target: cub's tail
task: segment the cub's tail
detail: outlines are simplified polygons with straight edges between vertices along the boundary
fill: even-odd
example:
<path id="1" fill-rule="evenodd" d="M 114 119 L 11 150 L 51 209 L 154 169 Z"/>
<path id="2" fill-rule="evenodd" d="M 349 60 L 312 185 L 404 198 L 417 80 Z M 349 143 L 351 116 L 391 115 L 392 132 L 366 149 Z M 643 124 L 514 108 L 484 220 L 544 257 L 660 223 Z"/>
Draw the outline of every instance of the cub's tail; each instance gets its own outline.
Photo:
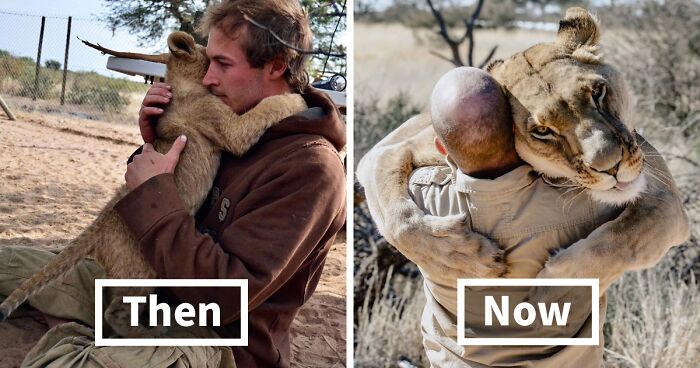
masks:
<path id="1" fill-rule="evenodd" d="M 79 262 L 92 252 L 97 241 L 94 231 L 91 229 L 80 235 L 69 244 L 39 272 L 26 280 L 3 301 L 0 305 L 0 323 L 8 318 L 11 313 L 25 301 L 30 297 L 40 292 L 45 288 L 64 279 L 71 270 L 77 266 Z"/>

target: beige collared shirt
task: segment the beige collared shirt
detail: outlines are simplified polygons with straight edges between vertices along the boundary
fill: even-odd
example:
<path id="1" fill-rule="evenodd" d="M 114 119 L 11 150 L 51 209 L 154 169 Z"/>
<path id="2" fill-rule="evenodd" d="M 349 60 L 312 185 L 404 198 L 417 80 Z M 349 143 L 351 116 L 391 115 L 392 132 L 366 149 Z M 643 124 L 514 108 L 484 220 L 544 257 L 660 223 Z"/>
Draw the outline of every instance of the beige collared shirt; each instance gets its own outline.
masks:
<path id="1" fill-rule="evenodd" d="M 448 166 L 423 167 L 414 171 L 409 182 L 409 190 L 417 205 L 430 215 L 445 216 L 466 213 L 472 229 L 494 240 L 505 252 L 509 268 L 507 278 L 535 278 L 554 249 L 564 248 L 585 237 L 603 223 L 615 218 L 620 211 L 594 202 L 586 193 L 550 185 L 528 165 L 523 165 L 494 180 L 472 178 L 458 170 L 448 159 Z M 439 279 L 421 269 L 424 277 L 424 287 L 427 300 L 421 324 L 427 355 L 433 367 L 587 367 L 598 368 L 602 362 L 603 341 L 599 346 L 462 346 L 457 344 L 456 315 L 456 284 L 446 285 L 433 280 Z M 588 317 L 569 337 L 591 337 L 591 322 Z M 508 337 L 535 337 L 532 332 L 510 330 Z M 605 316 L 605 297 L 600 304 L 600 321 L 601 329 Z M 479 335 L 467 328 L 467 337 Z M 467 327 L 470 318 L 467 314 Z"/>

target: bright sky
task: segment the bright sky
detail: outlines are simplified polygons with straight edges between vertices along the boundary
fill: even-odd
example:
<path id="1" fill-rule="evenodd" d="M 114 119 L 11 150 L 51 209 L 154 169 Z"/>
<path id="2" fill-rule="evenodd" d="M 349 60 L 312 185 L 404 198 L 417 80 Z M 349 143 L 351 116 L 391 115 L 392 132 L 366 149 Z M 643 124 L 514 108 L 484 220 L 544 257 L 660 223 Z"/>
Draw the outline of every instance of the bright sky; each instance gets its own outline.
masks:
<path id="1" fill-rule="evenodd" d="M 90 70 L 117 77 L 126 77 L 126 75 L 109 71 L 105 68 L 107 56 L 83 45 L 76 37 L 90 41 L 112 49 L 145 53 L 157 53 L 160 47 L 165 45 L 164 41 L 160 45 L 148 48 L 139 47 L 137 38 L 124 30 L 119 30 L 113 35 L 107 24 L 98 20 L 99 16 L 106 12 L 101 0 L 1 0 L 0 4 L 0 49 L 8 51 L 16 56 L 26 56 L 36 59 L 40 32 L 41 16 L 47 16 L 45 27 L 41 58 L 42 66 L 47 59 L 57 60 L 63 65 L 66 40 L 67 16 L 73 16 L 68 66 L 70 70 Z M 140 76 L 134 80 L 143 80 Z M 8 13 L 23 14 L 18 15 Z"/>

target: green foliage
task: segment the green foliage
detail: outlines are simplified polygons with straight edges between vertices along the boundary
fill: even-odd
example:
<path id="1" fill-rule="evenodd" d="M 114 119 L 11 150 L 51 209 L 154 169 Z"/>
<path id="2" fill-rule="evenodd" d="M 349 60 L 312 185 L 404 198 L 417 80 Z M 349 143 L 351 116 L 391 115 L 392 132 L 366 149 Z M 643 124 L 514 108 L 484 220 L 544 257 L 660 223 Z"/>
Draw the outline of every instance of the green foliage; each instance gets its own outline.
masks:
<path id="1" fill-rule="evenodd" d="M 27 97 L 35 97 L 39 99 L 49 99 L 56 96 L 57 92 L 55 89 L 57 82 L 55 78 L 49 73 L 43 72 L 45 73 L 40 72 L 37 78 L 33 69 L 29 70 L 25 69 L 18 79 L 20 86 L 20 88 L 16 95 Z"/>
<path id="2" fill-rule="evenodd" d="M 128 99 L 121 95 L 119 88 L 115 88 L 118 83 L 98 84 L 91 83 L 89 79 L 76 78 L 75 82 L 67 93 L 66 98 L 67 103 L 78 105 L 89 105 L 97 108 L 101 110 L 108 110 L 114 112 L 118 111 L 128 104 Z"/>
<path id="3" fill-rule="evenodd" d="M 35 97 L 39 99 L 48 99 L 56 96 L 57 91 L 55 89 L 58 79 L 51 69 L 40 68 L 40 72 L 37 80 L 35 73 L 36 64 L 31 58 L 23 57 L 15 57 L 6 51 L 0 51 L 0 82 L 3 80 L 10 80 L 16 82 L 9 92 L 15 95 L 25 97 Z"/>
<path id="4" fill-rule="evenodd" d="M 336 2 L 336 7 L 330 0 L 301 0 L 301 4 L 308 12 L 312 30 L 314 37 L 314 49 L 336 54 L 342 54 L 346 53 L 346 40 L 340 37 L 346 33 L 346 24 L 347 16 L 340 16 L 347 13 L 346 5 L 347 0 L 341 0 Z M 313 55 L 308 70 L 313 79 L 315 77 L 326 77 L 336 73 L 345 74 L 347 66 L 346 57 L 340 57 L 319 54 Z"/>
<path id="5" fill-rule="evenodd" d="M 32 60 L 28 60 L 13 57 L 9 52 L 2 50 L 0 53 L 0 80 L 7 78 L 17 78 L 22 75 L 25 70 L 33 70 L 34 64 Z"/>
<path id="6" fill-rule="evenodd" d="M 61 64 L 60 62 L 55 60 L 50 59 L 45 61 L 45 66 L 48 70 L 49 69 L 57 71 L 60 70 L 62 65 Z"/>
<path id="7" fill-rule="evenodd" d="M 176 30 L 180 30 L 192 34 L 199 43 L 205 44 L 205 40 L 197 35 L 193 34 L 194 26 L 201 18 L 210 1 L 206 0 L 133 0 L 129 1 L 119 0 L 103 0 L 104 5 L 110 10 L 104 15 L 103 19 L 108 22 L 112 29 L 124 28 L 137 35 L 141 46 L 152 45 L 161 40 L 164 34 Z"/>

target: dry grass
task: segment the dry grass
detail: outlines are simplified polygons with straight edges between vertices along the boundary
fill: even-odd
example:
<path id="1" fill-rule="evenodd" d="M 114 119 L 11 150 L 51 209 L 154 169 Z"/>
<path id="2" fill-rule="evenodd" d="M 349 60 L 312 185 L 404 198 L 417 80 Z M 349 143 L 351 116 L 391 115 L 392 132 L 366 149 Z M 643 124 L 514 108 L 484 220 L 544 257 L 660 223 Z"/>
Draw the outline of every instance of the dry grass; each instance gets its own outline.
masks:
<path id="1" fill-rule="evenodd" d="M 359 368 L 394 367 L 399 359 L 404 357 L 415 364 L 427 366 L 427 359 L 424 352 L 420 327 L 420 321 L 423 308 L 425 304 L 425 298 L 420 280 L 407 278 L 393 274 L 391 269 L 384 285 L 378 282 L 380 273 L 375 271 L 367 281 L 370 287 L 356 318 L 354 360 L 355 366 Z"/>
<path id="2" fill-rule="evenodd" d="M 667 257 L 666 260 L 653 269 L 627 274 L 608 291 L 608 312 L 606 330 L 606 362 L 608 367 L 633 368 L 678 367 L 700 367 L 700 345 L 697 340 L 700 335 L 700 314 L 697 309 L 700 304 L 700 287 L 692 275 L 687 283 L 683 281 L 670 270 L 673 266 L 672 257 Z"/>

